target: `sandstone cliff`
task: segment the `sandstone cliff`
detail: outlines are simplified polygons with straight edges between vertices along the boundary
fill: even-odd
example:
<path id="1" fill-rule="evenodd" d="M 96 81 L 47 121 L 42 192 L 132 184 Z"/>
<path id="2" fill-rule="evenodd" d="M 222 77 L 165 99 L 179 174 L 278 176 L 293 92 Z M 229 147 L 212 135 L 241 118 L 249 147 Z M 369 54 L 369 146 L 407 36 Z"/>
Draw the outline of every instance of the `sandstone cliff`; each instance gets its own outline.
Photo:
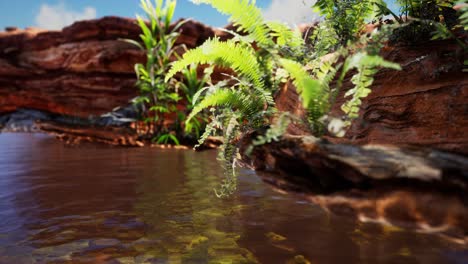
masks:
<path id="1" fill-rule="evenodd" d="M 336 143 L 416 145 L 427 146 L 457 152 L 463 154 L 468 154 L 468 84 L 467 73 L 463 71 L 463 53 L 455 41 L 432 41 L 419 46 L 406 46 L 388 47 L 384 49 L 383 56 L 388 60 L 399 63 L 402 67 L 402 71 L 382 70 L 376 75 L 371 94 L 363 100 L 360 117 L 355 121 L 343 139 L 333 138 L 328 138 Z M 286 85 L 277 97 L 280 109 L 302 115 L 303 111 L 296 92 L 292 86 Z M 348 79 L 344 86 L 333 107 L 333 115 L 338 116 L 342 115 L 340 108 L 343 103 L 344 92 L 352 86 Z M 297 135 L 306 133 L 303 129 L 296 127 L 289 131 Z"/>
<path id="2" fill-rule="evenodd" d="M 78 22 L 60 31 L 44 31 L 37 29 L 18 30 L 13 28 L 6 32 L 0 32 L 0 116 L 23 108 L 82 118 L 101 115 L 110 111 L 115 107 L 127 105 L 129 101 L 136 96 L 137 91 L 134 86 L 135 80 L 133 65 L 146 59 L 144 54 L 133 46 L 118 39 L 125 38 L 137 39 L 140 31 L 134 20 L 115 17 L 106 17 L 101 19 Z M 364 100 L 361 118 L 355 121 L 344 139 L 332 139 L 336 142 L 370 143 L 413 144 L 428 146 L 468 154 L 468 94 L 466 73 L 462 73 L 463 61 L 462 54 L 454 41 L 438 41 L 410 47 L 390 47 L 385 50 L 383 55 L 389 60 L 401 63 L 403 71 L 382 71 L 377 75 L 372 94 Z M 178 42 L 190 48 L 198 45 L 214 35 L 223 35 L 219 31 L 190 20 L 180 29 L 181 35 Z M 301 109 L 297 96 L 292 87 L 285 87 L 277 98 L 279 109 L 300 113 Z M 342 101 L 337 101 L 333 111 L 338 115 Z M 301 133 L 300 128 L 296 133 Z"/>
<path id="3" fill-rule="evenodd" d="M 0 32 L 0 115 L 15 111 L 20 108 L 26 108 L 85 118 L 102 114 L 110 111 L 116 107 L 128 104 L 129 100 L 136 97 L 134 63 L 145 61 L 145 54 L 133 46 L 120 40 L 124 38 L 137 39 L 141 31 L 134 20 L 116 17 L 105 17 L 100 19 L 78 22 L 60 31 L 44 31 L 37 29 L 29 29 L 23 30 L 11 29 L 7 32 Z M 191 21 L 184 24 L 180 30 L 181 35 L 178 40 L 178 44 L 185 44 L 188 48 L 192 48 L 202 43 L 208 38 L 214 36 L 214 30 L 197 22 Z"/>

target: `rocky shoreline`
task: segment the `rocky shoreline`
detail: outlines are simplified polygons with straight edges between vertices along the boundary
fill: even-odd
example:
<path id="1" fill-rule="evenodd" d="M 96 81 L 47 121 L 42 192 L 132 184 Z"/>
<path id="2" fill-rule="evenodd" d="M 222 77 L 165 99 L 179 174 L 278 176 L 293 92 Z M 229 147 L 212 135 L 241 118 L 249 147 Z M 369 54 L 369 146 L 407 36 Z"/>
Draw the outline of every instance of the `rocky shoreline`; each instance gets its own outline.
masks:
<path id="1" fill-rule="evenodd" d="M 243 155 L 243 165 L 256 170 L 263 180 L 282 192 L 302 193 L 310 200 L 331 212 L 350 216 L 366 222 L 378 222 L 403 228 L 410 228 L 422 232 L 441 233 L 462 243 L 468 242 L 468 165 L 468 158 L 428 148 L 408 148 L 380 145 L 370 145 L 360 146 L 345 144 L 337 144 L 310 136 L 298 136 L 286 135 L 279 141 L 256 147 L 251 155 Z M 243 143 L 242 154 L 251 141 L 247 139 Z"/>
<path id="2" fill-rule="evenodd" d="M 120 39 L 137 39 L 140 30 L 133 19 L 114 17 L 105 17 L 100 19 L 78 22 L 60 31 L 43 31 L 38 29 L 12 30 L 0 33 L 0 118 L 0 128 L 5 122 L 6 117 L 24 109 L 88 120 L 101 120 L 97 123 L 106 126 L 115 124 L 106 117 L 112 116 L 116 108 L 126 108 L 137 94 L 135 87 L 136 80 L 133 64 L 144 61 L 144 53 Z M 328 138 L 335 143 L 414 145 L 431 147 L 464 155 L 468 155 L 468 138 L 466 132 L 468 125 L 467 105 L 468 99 L 466 74 L 463 70 L 463 53 L 454 40 L 432 41 L 421 46 L 394 46 L 384 48 L 383 55 L 386 59 L 401 64 L 404 71 L 382 71 L 376 76 L 373 91 L 363 102 L 360 118 L 354 121 L 344 139 Z M 180 30 L 181 34 L 177 42 L 189 48 L 199 45 L 211 37 L 228 38 L 227 33 L 204 25 L 195 21 L 188 21 Z M 293 87 L 287 85 L 275 96 L 279 110 L 301 114 L 302 108 Z M 116 118 L 134 122 L 135 114 L 127 112 L 123 116 L 118 114 Z M 333 108 L 333 113 L 339 115 L 342 101 L 338 100 Z M 300 135 L 308 132 L 296 128 L 288 131 L 292 134 Z M 348 79 L 342 93 L 350 84 Z M 115 121 L 119 126 L 123 122 Z"/>
<path id="3" fill-rule="evenodd" d="M 251 157 L 244 156 L 244 163 L 258 171 L 265 181 L 282 190 L 302 193 L 316 203 L 333 212 L 350 214 L 364 221 L 377 221 L 429 232 L 443 233 L 465 243 L 468 232 L 468 79 L 463 71 L 463 55 L 454 40 L 428 42 L 422 46 L 398 46 L 386 47 L 383 52 L 384 58 L 402 64 L 403 72 L 383 71 L 376 76 L 372 94 L 363 101 L 361 116 L 356 120 L 344 138 L 314 139 L 301 127 L 291 126 L 283 140 L 256 148 Z M 137 94 L 133 64 L 144 61 L 145 55 L 133 46 L 119 40 L 123 38 L 138 39 L 139 28 L 131 18 L 106 17 L 100 19 L 78 22 L 60 31 L 44 31 L 36 29 L 19 30 L 12 28 L 5 32 L 0 32 L 0 131 L 22 131 L 51 133 L 68 143 L 97 142 L 119 146 L 142 146 L 135 124 L 138 114 L 130 102 Z M 191 20 L 181 28 L 178 43 L 191 48 L 214 36 L 227 38 L 226 33 Z M 297 94 L 291 85 L 286 85 L 276 95 L 277 109 L 301 115 L 303 111 Z M 334 113 L 339 114 L 341 103 L 339 99 L 334 106 Z M 242 142 L 245 148 L 251 138 L 247 137 Z"/>

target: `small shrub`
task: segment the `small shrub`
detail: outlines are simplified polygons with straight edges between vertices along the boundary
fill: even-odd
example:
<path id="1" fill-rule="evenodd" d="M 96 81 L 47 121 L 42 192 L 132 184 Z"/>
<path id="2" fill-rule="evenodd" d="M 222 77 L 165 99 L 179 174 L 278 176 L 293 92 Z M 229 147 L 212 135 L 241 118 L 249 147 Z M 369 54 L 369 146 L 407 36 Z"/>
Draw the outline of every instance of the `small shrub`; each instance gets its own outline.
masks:
<path id="1" fill-rule="evenodd" d="M 140 36 L 142 43 L 132 40 L 125 40 L 135 45 L 146 52 L 147 64 L 135 64 L 135 71 L 138 77 L 137 86 L 139 90 L 139 95 L 133 102 L 142 108 L 143 120 L 152 128 L 148 136 L 155 137 L 153 141 L 160 143 L 167 143 L 171 141 L 177 145 L 179 142 L 176 135 L 179 134 L 173 127 L 167 127 L 163 116 L 176 111 L 176 103 L 181 99 L 175 87 L 170 81 L 166 82 L 164 79 L 166 73 L 169 69 L 171 58 L 174 54 L 174 45 L 176 40 L 179 35 L 177 31 L 183 22 L 178 23 L 170 29 L 172 19 L 176 6 L 176 0 L 156 0 L 154 6 L 150 0 L 141 0 L 141 6 L 145 13 L 148 23 L 141 17 L 137 15 L 137 21 L 143 33 Z"/>
<path id="2" fill-rule="evenodd" d="M 355 87 L 345 95 L 350 98 L 342 108 L 351 119 L 356 117 L 362 98 L 369 94 L 373 76 L 379 67 L 388 67 L 398 69 L 397 65 L 387 62 L 376 54 L 370 53 L 371 49 L 356 51 L 358 45 L 349 45 L 343 48 L 342 43 L 351 43 L 359 39 L 357 33 L 362 27 L 372 8 L 371 1 L 339 1 L 353 4 L 344 8 L 339 20 L 332 14 L 336 9 L 334 1 L 319 1 L 317 5 L 321 8 L 333 7 L 328 11 L 324 9 L 323 14 L 330 14 L 324 25 L 333 25 L 335 33 L 325 40 L 318 40 L 314 43 L 324 48 L 310 54 L 311 50 L 302 38 L 300 32 L 293 31 L 284 24 L 264 21 L 260 9 L 255 7 L 255 1 L 239 0 L 199 0 L 193 2 L 210 4 L 223 14 L 227 14 L 238 29 L 247 34 L 242 36 L 232 32 L 235 38 L 225 41 L 215 38 L 207 41 L 199 47 L 185 53 L 181 59 L 175 62 L 166 77 L 166 81 L 172 78 L 175 74 L 192 65 L 209 64 L 215 66 L 232 68 L 236 76 L 229 76 L 229 80 L 208 87 L 199 91 L 205 95 L 202 100 L 197 101 L 186 122 L 190 122 L 196 115 L 206 109 L 211 112 L 210 122 L 200 140 L 200 144 L 210 135 L 221 132 L 225 140 L 220 152 L 220 160 L 224 161 L 225 177 L 220 189 L 215 192 L 220 197 L 228 196 L 236 189 L 235 164 L 239 155 L 236 143 L 240 136 L 250 131 L 257 131 L 269 127 L 266 135 L 257 139 L 255 144 L 278 139 L 278 133 L 286 131 L 288 114 L 278 113 L 272 94 L 279 88 L 280 84 L 288 80 L 292 81 L 300 95 L 304 106 L 310 114 L 308 120 L 312 130 L 317 133 L 322 127 L 322 118 L 326 116 L 339 90 L 339 85 L 332 89 L 331 84 L 340 70 L 339 83 L 354 68 L 357 72 L 352 79 Z M 321 55 L 334 50 L 338 51 L 332 61 L 321 63 Z M 270 127 L 270 120 L 276 115 L 279 122 Z M 350 27 L 344 25 L 351 18 L 357 22 Z M 345 34 L 342 39 L 336 39 L 337 32 Z M 345 58 L 345 63 L 339 62 L 341 57 Z M 358 12 L 350 7 L 360 7 Z M 347 16 L 348 11 L 353 12 L 352 16 Z"/>

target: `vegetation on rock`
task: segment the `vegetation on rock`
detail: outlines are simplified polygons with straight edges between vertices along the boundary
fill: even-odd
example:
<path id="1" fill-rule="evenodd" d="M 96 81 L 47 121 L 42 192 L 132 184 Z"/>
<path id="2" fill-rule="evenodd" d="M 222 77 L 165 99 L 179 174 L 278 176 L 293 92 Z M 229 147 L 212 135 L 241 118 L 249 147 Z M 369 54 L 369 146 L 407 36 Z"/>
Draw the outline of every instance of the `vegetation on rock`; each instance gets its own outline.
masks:
<path id="1" fill-rule="evenodd" d="M 190 71 L 184 75 L 192 79 L 185 83 L 181 84 L 175 79 L 165 82 L 164 77 L 169 69 L 172 58 L 177 55 L 175 52 L 175 43 L 180 34 L 176 31 L 183 25 L 184 21 L 180 21 L 171 27 L 171 22 L 175 11 L 177 0 L 156 0 L 154 6 L 150 0 L 141 0 L 141 6 L 145 13 L 149 23 L 145 22 L 142 17 L 137 16 L 137 21 L 142 31 L 140 37 L 143 45 L 139 42 L 132 40 L 125 40 L 135 45 L 146 52 L 147 58 L 146 64 L 135 64 L 135 70 L 138 79 L 137 84 L 140 94 L 133 102 L 142 108 L 143 119 L 151 129 L 149 136 L 157 143 L 162 143 L 166 144 L 170 142 L 180 145 L 178 137 L 183 135 L 183 130 L 180 125 L 179 119 L 184 118 L 184 113 L 177 109 L 177 102 L 182 99 L 177 88 L 182 88 L 184 93 L 188 95 L 195 93 L 194 89 L 200 89 L 199 82 L 194 82 Z M 175 114 L 177 118 L 173 124 L 167 124 L 165 118 L 171 114 Z M 201 124 L 198 124 L 197 129 L 200 130 Z"/>
<path id="2" fill-rule="evenodd" d="M 419 1 L 402 1 L 401 15 L 394 14 L 382 0 L 368 0 L 364 1 L 344 0 L 338 1 L 320 0 L 313 6 L 325 19 L 306 33 L 304 38 L 299 31 L 291 30 L 286 24 L 266 21 L 254 1 L 240 0 L 192 0 L 198 4 L 209 4 L 222 13 L 228 15 L 236 27 L 236 31 L 226 31 L 232 35 L 232 39 L 224 40 L 214 37 L 196 48 L 185 52 L 180 59 L 170 64 L 179 23 L 168 33 L 169 24 L 175 7 L 176 0 L 167 1 L 165 8 L 161 8 L 164 0 L 157 0 L 155 7 L 147 0 L 142 0 L 142 6 L 150 20 L 149 28 L 141 18 L 137 19 L 143 32 L 142 39 L 148 54 L 147 65 L 136 65 L 141 95 L 137 101 L 149 106 L 147 120 L 156 124 L 157 143 L 166 143 L 171 140 L 178 144 L 177 136 L 183 128 L 189 134 L 200 136 L 199 145 L 212 135 L 222 135 L 224 140 L 219 157 L 225 168 L 225 179 L 216 194 L 220 197 L 229 196 L 236 188 L 235 165 L 240 153 L 237 144 L 240 137 L 247 133 L 263 131 L 253 143 L 252 147 L 280 139 L 291 122 L 300 122 L 309 126 L 311 134 L 320 136 L 325 133 L 343 137 L 352 120 L 358 117 L 362 100 L 370 94 L 375 74 L 382 68 L 397 70 L 401 69 L 399 65 L 385 60 L 380 56 L 380 51 L 389 38 L 407 37 L 404 29 L 420 25 L 429 18 L 435 25 L 449 25 L 441 16 L 447 12 L 446 7 L 453 5 L 452 1 L 428 1 L 427 5 L 420 5 Z M 275 105 L 274 95 L 283 84 L 288 82 L 293 83 L 302 100 L 302 104 L 307 113 L 305 118 L 278 111 Z M 354 85 L 344 93 L 345 100 L 341 108 L 343 116 L 331 116 L 331 107 L 337 99 L 343 84 L 347 79 Z M 212 84 L 209 77 L 215 67 L 232 69 L 233 74 L 227 75 L 225 80 Z M 163 129 L 162 114 L 178 111 L 176 125 L 169 131 Z M 185 111 L 176 110 L 174 104 L 184 96 L 188 106 Z M 201 80 L 196 68 L 201 65 L 210 65 Z M 394 25 L 384 24 L 384 17 L 391 14 L 398 23 Z M 372 32 L 365 32 L 366 26 L 371 20 L 379 24 Z M 176 81 L 175 76 L 182 71 L 186 83 Z M 440 31 L 433 38 L 450 37 L 437 27 Z M 466 22 L 462 13 L 460 25 Z M 208 123 L 203 134 L 204 122 Z M 411 22 L 409 16 L 415 17 Z"/>
<path id="3" fill-rule="evenodd" d="M 339 90 L 339 85 L 332 88 L 331 84 L 340 72 L 338 83 L 342 83 L 347 73 L 354 69 L 358 70 L 352 79 L 355 86 L 346 96 L 350 98 L 342 108 L 349 118 L 356 118 L 362 100 L 370 91 L 373 76 L 379 67 L 399 69 L 398 65 L 383 60 L 378 54 L 377 44 L 362 48 L 353 41 L 368 15 L 371 6 L 363 6 L 359 1 L 350 7 L 359 7 L 367 10 L 361 14 L 355 14 L 362 21 L 353 26 L 352 32 L 341 41 L 347 44 L 324 45 L 320 43 L 315 44 L 326 48 L 316 51 L 309 47 L 298 31 L 293 31 L 284 24 L 268 22 L 263 19 L 260 9 L 256 7 L 254 2 L 235 0 L 225 1 L 205 0 L 194 2 L 210 4 L 222 13 L 230 16 L 230 21 L 234 23 L 242 34 L 230 32 L 235 37 L 224 42 L 216 38 L 207 41 L 198 48 L 186 52 L 180 60 L 174 63 L 166 78 L 166 82 L 178 72 L 192 64 L 209 64 L 233 69 L 236 76 L 229 76 L 229 80 L 217 84 L 202 90 L 205 97 L 198 102 L 186 121 L 188 121 L 207 108 L 212 113 L 211 121 L 200 141 L 200 145 L 208 136 L 220 131 L 223 135 L 224 141 L 219 158 L 225 162 L 226 177 L 217 196 L 226 196 L 233 192 L 236 188 L 234 169 L 238 153 L 236 142 L 242 134 L 271 126 L 271 120 L 281 116 L 280 120 L 287 116 L 277 112 L 273 96 L 282 83 L 289 81 L 293 82 L 303 101 L 303 106 L 309 111 L 309 119 L 302 121 L 309 124 L 313 132 L 322 133 L 324 125 L 324 120 Z M 334 22 L 337 29 L 337 34 L 343 34 L 340 28 L 345 21 L 331 16 L 325 23 Z M 332 51 L 337 51 L 330 62 L 322 62 L 321 56 Z M 316 5 L 326 14 L 328 6 L 322 1 Z M 323 38 L 316 41 L 328 42 L 330 40 Z M 358 44 L 369 43 L 372 41 L 359 41 Z M 373 39 L 378 38 L 376 34 L 372 34 Z M 345 58 L 345 63 L 341 62 L 340 58 Z M 275 122 L 275 124 L 285 124 L 285 122 Z M 332 6 L 331 13 L 336 10 Z"/>

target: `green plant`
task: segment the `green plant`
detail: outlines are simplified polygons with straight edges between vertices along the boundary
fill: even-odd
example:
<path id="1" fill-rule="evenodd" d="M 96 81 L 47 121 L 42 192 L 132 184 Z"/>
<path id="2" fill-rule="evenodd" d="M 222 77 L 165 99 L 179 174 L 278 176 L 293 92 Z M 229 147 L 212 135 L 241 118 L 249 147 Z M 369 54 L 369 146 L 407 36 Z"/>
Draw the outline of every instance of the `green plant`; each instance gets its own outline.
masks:
<path id="1" fill-rule="evenodd" d="M 240 31 L 246 32 L 248 36 L 242 36 L 232 32 L 236 38 L 222 42 L 216 38 L 207 41 L 199 47 L 185 53 L 181 60 L 174 63 L 166 78 L 170 78 L 177 73 L 190 65 L 209 64 L 224 67 L 228 67 L 235 71 L 236 76 L 230 76 L 230 80 L 213 85 L 203 90 L 204 98 L 198 101 L 187 119 L 186 123 L 191 121 L 196 115 L 205 109 L 211 109 L 212 116 L 204 134 L 200 138 L 200 145 L 210 135 L 219 131 L 223 132 L 224 140 L 220 157 L 225 163 L 226 177 L 221 189 L 217 194 L 223 196 L 230 194 L 235 187 L 232 167 L 237 156 L 237 150 L 235 142 L 241 133 L 250 130 L 254 130 L 267 125 L 269 116 L 277 110 L 271 93 L 279 86 L 279 81 L 273 77 L 279 65 L 277 59 L 280 54 L 290 53 L 292 49 L 301 45 L 303 41 L 299 32 L 293 32 L 283 24 L 265 22 L 259 9 L 255 7 L 253 2 L 242 0 L 230 0 L 216 1 L 204 0 L 195 2 L 210 4 L 222 13 L 230 15 L 231 21 L 235 22 Z M 258 45 L 257 51 L 252 46 L 253 40 Z"/>
<path id="2" fill-rule="evenodd" d="M 182 69 L 183 80 L 177 83 L 178 85 L 178 89 L 184 94 L 186 102 L 186 107 L 184 111 L 179 112 L 179 116 L 178 119 L 181 125 L 185 123 L 185 127 L 183 128 L 189 137 L 193 136 L 197 139 L 201 136 L 201 132 L 205 129 L 205 126 L 208 120 L 208 116 L 206 114 L 200 115 L 196 118 L 192 118 L 186 122 L 185 121 L 188 115 L 193 109 L 194 105 L 200 97 L 204 87 L 212 82 L 209 76 L 210 76 L 213 71 L 213 67 L 209 67 L 204 70 L 202 75 L 199 78 L 198 69 L 196 65 L 191 65 L 187 68 Z"/>
<path id="3" fill-rule="evenodd" d="M 141 0 L 141 6 L 144 11 L 149 22 L 148 24 L 142 17 L 137 16 L 137 22 L 142 31 L 140 36 L 142 43 L 132 40 L 124 40 L 135 45 L 146 52 L 146 64 L 135 64 L 135 71 L 138 77 L 137 86 L 139 90 L 139 96 L 133 101 L 143 109 L 143 119 L 153 128 L 152 135 L 156 137 L 155 142 L 166 142 L 170 139 L 177 144 L 178 140 L 174 140 L 175 136 L 171 132 L 172 128 L 167 127 L 164 122 L 163 115 L 176 111 L 176 104 L 180 97 L 174 85 L 164 80 L 165 74 L 169 69 L 171 58 L 174 54 L 174 45 L 176 40 L 179 35 L 177 31 L 183 23 L 182 21 L 171 27 L 171 22 L 176 6 L 176 0 L 155 0 L 154 6 L 150 0 Z"/>
<path id="4" fill-rule="evenodd" d="M 363 97 L 368 94 L 373 75 L 379 66 L 398 69 L 397 65 L 387 62 L 375 54 L 376 45 L 369 45 L 369 49 L 357 51 L 358 44 L 345 47 L 339 45 L 315 52 L 309 56 L 310 48 L 302 38 L 300 32 L 293 31 L 283 24 L 279 23 L 265 22 L 259 9 L 255 7 L 255 1 L 239 0 L 200 0 L 196 3 L 208 3 L 224 14 L 230 15 L 230 19 L 244 35 L 231 32 L 235 38 L 225 41 L 215 38 L 208 40 L 197 48 L 186 52 L 180 60 L 175 62 L 166 76 L 166 80 L 191 65 L 209 64 L 234 69 L 235 75 L 224 81 L 204 88 L 197 93 L 196 98 L 203 93 L 204 97 L 200 100 L 194 99 L 195 106 L 185 122 L 190 122 L 197 114 L 208 108 L 211 113 L 210 122 L 200 140 L 200 144 L 210 135 L 221 132 L 225 138 L 220 153 L 220 159 L 224 162 L 225 178 L 220 190 L 215 193 L 221 197 L 231 194 L 236 188 L 235 166 L 239 153 L 236 143 L 242 134 L 267 128 L 267 134 L 255 140 L 253 144 L 259 144 L 280 138 L 278 133 L 284 133 L 289 122 L 283 121 L 291 115 L 278 113 L 272 95 L 282 83 L 288 80 L 292 81 L 300 95 L 304 107 L 308 110 L 310 124 L 315 133 L 322 129 L 322 118 L 328 113 L 346 74 L 353 69 L 358 70 L 353 80 L 355 87 L 346 95 L 352 98 L 342 107 L 349 118 L 355 118 Z M 325 51 L 338 50 L 331 62 L 323 62 L 321 57 Z M 352 28 L 353 32 L 346 41 L 353 41 L 364 20 L 364 18 Z M 362 5 L 362 10 L 355 14 L 355 18 L 367 17 L 369 7 Z M 338 83 L 333 89 L 331 84 L 341 68 Z M 275 115 L 279 123 L 270 126 L 270 121 Z M 326 20 L 328 26 L 334 21 L 332 17 Z M 335 26 L 341 28 L 343 20 Z M 345 63 L 341 62 L 339 58 L 345 58 Z M 361 6 L 357 1 L 352 3 Z M 309 58 L 312 62 L 306 63 Z M 353 50 L 355 55 L 350 55 Z"/>
<path id="5" fill-rule="evenodd" d="M 466 0 L 462 0 L 458 2 L 457 3 L 456 8 L 460 13 L 460 18 L 459 16 L 460 24 L 466 32 L 468 29 L 468 1 Z M 465 59 L 464 62 L 465 69 L 462 71 L 467 72 L 468 72 L 468 69 L 465 67 L 468 67 L 468 60 Z M 464 47 L 464 51 L 466 54 L 466 44 Z"/>
<path id="6" fill-rule="evenodd" d="M 457 16 L 455 11 L 452 7 L 455 2 L 452 0 L 400 0 L 396 1 L 400 4 L 400 15 L 398 21 L 402 27 L 397 28 L 392 35 L 391 40 L 393 42 L 413 43 L 422 42 L 430 40 L 434 31 L 441 32 L 442 29 L 441 25 L 451 28 L 457 24 Z"/>
<path id="7" fill-rule="evenodd" d="M 335 45 L 346 45 L 350 41 L 356 41 L 365 24 L 370 21 L 378 18 L 378 15 L 382 15 L 379 11 L 379 7 L 385 6 L 385 2 L 381 0 L 318 0 L 314 6 L 315 10 L 319 13 L 324 16 L 326 23 L 321 25 L 326 27 L 319 28 L 321 33 L 316 37 L 323 37 L 320 35 L 325 34 L 327 38 L 327 42 L 331 42 Z M 334 37 L 335 41 L 331 41 L 330 36 Z M 324 29 L 328 31 L 327 33 Z"/>
<path id="8" fill-rule="evenodd" d="M 460 15 L 459 19 L 460 23 L 466 32 L 468 29 L 468 1 L 466 0 L 460 0 L 462 1 L 458 1 L 455 7 L 460 13 Z"/>
<path id="9" fill-rule="evenodd" d="M 384 60 L 379 54 L 382 47 L 396 26 L 383 25 L 369 34 L 361 34 L 366 21 L 373 20 L 380 20 L 382 16 L 387 15 L 389 11 L 384 2 L 376 0 L 364 1 L 350 1 L 346 0 L 338 1 L 318 0 L 314 8 L 324 15 L 325 20 L 318 25 L 312 35 L 313 49 L 308 51 L 310 60 L 302 71 L 296 74 L 300 76 L 306 76 L 308 69 L 312 78 L 316 81 L 313 89 L 302 95 L 305 108 L 308 110 L 310 123 L 315 134 L 319 135 L 327 130 L 336 136 L 343 136 L 347 127 L 351 124 L 351 120 L 357 118 L 362 99 L 370 93 L 374 75 L 382 68 L 400 69 L 399 65 Z M 340 92 L 345 78 L 350 72 L 354 72 L 351 81 L 354 86 L 344 94 L 345 98 L 349 98 L 342 106 L 342 111 L 347 115 L 338 119 L 328 115 Z M 343 34 L 344 31 L 352 34 L 344 34 L 343 39 L 339 41 L 338 35 Z M 342 128 L 338 129 L 330 124 L 341 124 Z M 322 58 L 327 54 L 327 60 Z M 300 65 L 295 65 L 298 70 Z M 340 12 L 335 13 L 336 9 Z"/>
<path id="10" fill-rule="evenodd" d="M 406 17 L 410 17 L 424 19 L 432 20 L 434 21 L 438 20 L 440 15 L 441 15 L 444 8 L 451 8 L 455 2 L 452 0 L 397 0 L 401 7 L 400 11 L 402 15 Z"/>

